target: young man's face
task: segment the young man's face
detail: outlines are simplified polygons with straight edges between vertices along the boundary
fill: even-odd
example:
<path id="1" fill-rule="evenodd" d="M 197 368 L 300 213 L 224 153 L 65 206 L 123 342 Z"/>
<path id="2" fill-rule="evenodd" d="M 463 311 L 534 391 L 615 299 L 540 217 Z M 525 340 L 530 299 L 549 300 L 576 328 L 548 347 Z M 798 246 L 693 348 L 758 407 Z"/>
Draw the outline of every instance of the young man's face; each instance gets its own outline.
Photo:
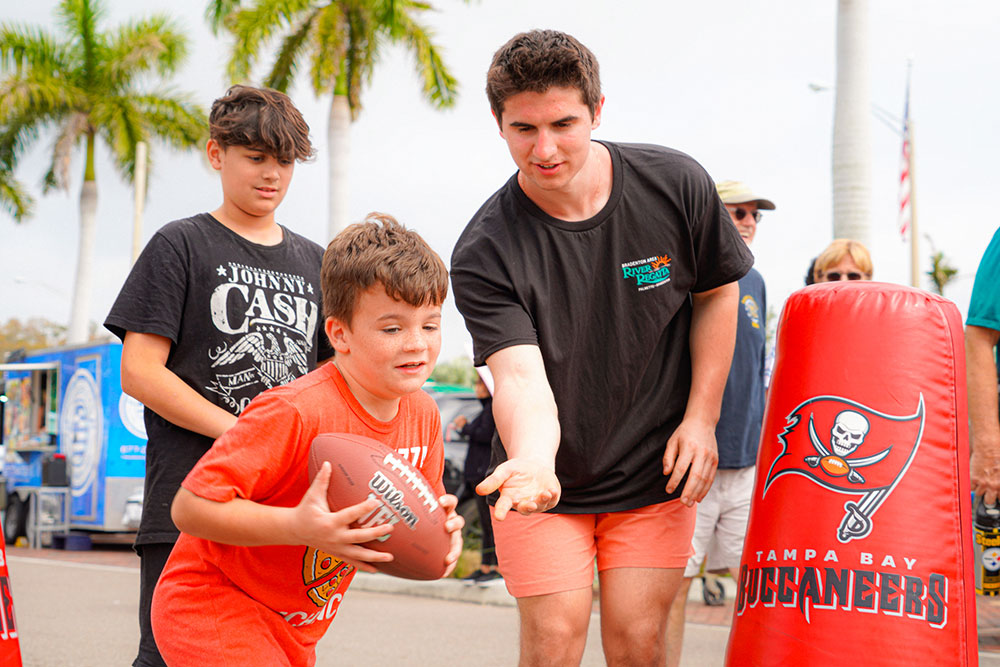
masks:
<path id="1" fill-rule="evenodd" d="M 358 300 L 350 328 L 334 318 L 326 318 L 326 331 L 336 352 L 335 361 L 358 400 L 369 409 L 371 405 L 383 405 L 397 401 L 401 396 L 419 390 L 431 374 L 441 347 L 441 306 L 427 304 L 418 307 L 390 298 L 381 285 L 376 285 L 361 294 Z"/>
<path id="2" fill-rule="evenodd" d="M 235 211 L 254 218 L 273 216 L 275 210 L 284 198 L 294 170 L 294 161 L 281 160 L 270 154 L 244 146 L 231 146 L 224 148 L 213 140 L 209 140 L 207 148 L 208 157 L 213 167 L 220 172 L 225 206 L 235 207 Z"/>
<path id="3" fill-rule="evenodd" d="M 506 99 L 500 121 L 500 131 L 521 174 L 520 183 L 530 197 L 533 192 L 568 190 L 589 156 L 591 132 L 600 125 L 603 96 L 595 109 L 593 118 L 578 89 L 569 87 L 551 87 L 543 93 L 521 92 Z"/>

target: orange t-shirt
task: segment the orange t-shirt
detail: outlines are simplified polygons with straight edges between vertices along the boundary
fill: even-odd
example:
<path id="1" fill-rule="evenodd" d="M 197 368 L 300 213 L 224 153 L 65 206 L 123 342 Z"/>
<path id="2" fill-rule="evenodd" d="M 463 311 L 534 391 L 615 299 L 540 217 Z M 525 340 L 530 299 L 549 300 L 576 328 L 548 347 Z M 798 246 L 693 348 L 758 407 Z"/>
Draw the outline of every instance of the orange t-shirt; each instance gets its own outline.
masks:
<path id="1" fill-rule="evenodd" d="M 324 552 L 309 546 L 236 547 L 181 534 L 163 571 L 153 599 L 152 620 L 156 642 L 168 664 L 230 665 L 273 664 L 310 665 L 315 663 L 315 644 L 325 633 L 355 572 L 353 567 Z M 184 480 L 183 487 L 202 498 L 222 502 L 240 497 L 270 506 L 295 507 L 308 489 L 307 458 L 312 439 L 320 433 L 347 432 L 377 439 L 420 468 L 440 496 L 443 492 L 443 446 L 439 413 L 433 400 L 422 390 L 402 397 L 396 417 L 387 423 L 374 419 L 355 398 L 333 362 L 288 384 L 259 394 L 247 407 L 233 428 L 220 437 Z"/>

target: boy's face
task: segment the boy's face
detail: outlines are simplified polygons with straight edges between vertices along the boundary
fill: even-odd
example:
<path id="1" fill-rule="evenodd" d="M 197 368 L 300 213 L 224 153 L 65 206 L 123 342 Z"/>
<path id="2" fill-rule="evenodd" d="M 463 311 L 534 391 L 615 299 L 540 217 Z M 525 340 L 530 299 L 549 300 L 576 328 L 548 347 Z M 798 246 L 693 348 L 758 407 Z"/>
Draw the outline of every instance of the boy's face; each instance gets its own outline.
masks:
<path id="1" fill-rule="evenodd" d="M 245 215 L 257 218 L 271 216 L 284 198 L 294 170 L 294 161 L 280 160 L 274 156 L 259 150 L 243 146 L 223 147 L 210 138 L 207 147 L 208 158 L 213 167 L 220 172 L 225 205 L 233 206 Z"/>
<path id="2" fill-rule="evenodd" d="M 358 400 L 370 410 L 371 400 L 380 403 L 397 401 L 400 396 L 419 390 L 432 372 L 441 347 L 441 309 L 439 305 L 425 305 L 417 307 L 390 298 L 380 284 L 363 292 L 358 299 L 350 328 L 335 318 L 326 319 L 326 332 L 336 352 L 335 361 Z"/>
<path id="3" fill-rule="evenodd" d="M 580 171 L 589 156 L 591 132 L 600 125 L 603 96 L 595 108 L 593 118 L 578 89 L 570 87 L 551 87 L 543 93 L 525 91 L 506 98 L 500 122 L 500 131 L 521 174 L 520 183 L 530 197 L 533 191 L 551 191 L 566 190 Z"/>

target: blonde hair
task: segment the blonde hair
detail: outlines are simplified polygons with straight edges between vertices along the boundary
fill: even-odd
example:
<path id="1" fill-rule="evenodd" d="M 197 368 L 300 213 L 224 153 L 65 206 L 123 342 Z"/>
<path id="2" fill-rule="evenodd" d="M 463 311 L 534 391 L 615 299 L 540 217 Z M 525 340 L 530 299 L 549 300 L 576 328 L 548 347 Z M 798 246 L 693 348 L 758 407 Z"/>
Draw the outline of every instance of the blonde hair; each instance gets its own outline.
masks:
<path id="1" fill-rule="evenodd" d="M 865 275 L 865 279 L 871 279 L 873 275 L 873 266 L 869 251 L 861 242 L 849 239 L 835 239 L 828 247 L 819 254 L 815 261 L 813 269 L 813 279 L 819 282 L 829 268 L 840 263 L 848 255 L 854 263 Z"/>

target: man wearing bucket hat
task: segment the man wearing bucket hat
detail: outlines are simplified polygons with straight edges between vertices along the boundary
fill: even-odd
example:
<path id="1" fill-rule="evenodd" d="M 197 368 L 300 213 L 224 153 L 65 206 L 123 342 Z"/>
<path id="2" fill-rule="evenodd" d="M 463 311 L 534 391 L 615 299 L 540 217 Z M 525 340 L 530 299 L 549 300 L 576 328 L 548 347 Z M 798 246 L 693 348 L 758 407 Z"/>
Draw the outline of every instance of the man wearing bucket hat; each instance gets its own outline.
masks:
<path id="1" fill-rule="evenodd" d="M 698 505 L 695 529 L 692 543 L 694 554 L 688 562 L 680 588 L 671 607 L 667 630 L 668 667 L 676 667 L 680 662 L 687 597 L 693 578 L 700 573 L 703 560 L 706 573 L 728 571 L 737 578 L 753 487 L 756 457 L 764 409 L 766 342 L 766 297 L 763 277 L 752 268 L 739 282 L 740 296 L 736 346 L 722 401 L 720 417 L 716 430 L 719 460 L 715 481 L 703 501 Z M 741 237 L 748 246 L 753 241 L 763 210 L 775 210 L 774 202 L 755 194 L 744 182 L 729 180 L 716 183 L 718 193 Z M 713 586 L 703 577 L 703 596 L 707 604 L 723 604 L 724 590 L 717 582 Z"/>

